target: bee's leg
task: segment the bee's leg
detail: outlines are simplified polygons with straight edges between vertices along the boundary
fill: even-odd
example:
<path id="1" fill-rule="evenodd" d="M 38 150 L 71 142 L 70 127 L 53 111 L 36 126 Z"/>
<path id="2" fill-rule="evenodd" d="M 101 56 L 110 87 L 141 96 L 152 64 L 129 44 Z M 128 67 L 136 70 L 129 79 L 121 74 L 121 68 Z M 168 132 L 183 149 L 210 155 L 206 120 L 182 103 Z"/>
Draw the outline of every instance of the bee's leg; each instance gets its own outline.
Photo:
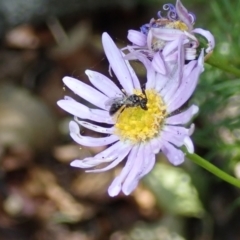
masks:
<path id="1" fill-rule="evenodd" d="M 126 105 L 123 105 L 115 112 L 114 116 L 114 120 L 117 121 L 120 115 L 124 110 L 127 106 Z"/>
<path id="2" fill-rule="evenodd" d="M 145 84 L 141 86 L 142 90 L 143 95 L 144 93 L 145 98 L 142 98 L 141 102 L 140 100 L 140 105 L 142 109 L 147 110 L 148 110 L 147 105 L 147 100 L 148 102 L 145 90 L 146 86 L 146 84 Z"/>
<path id="3" fill-rule="evenodd" d="M 147 103 L 147 101 L 145 102 L 140 101 L 140 107 L 144 110 L 148 110 Z"/>
<path id="4" fill-rule="evenodd" d="M 143 84 L 141 87 L 143 95 L 144 93 L 145 98 L 147 98 L 145 90 L 146 86 L 146 84 Z"/>

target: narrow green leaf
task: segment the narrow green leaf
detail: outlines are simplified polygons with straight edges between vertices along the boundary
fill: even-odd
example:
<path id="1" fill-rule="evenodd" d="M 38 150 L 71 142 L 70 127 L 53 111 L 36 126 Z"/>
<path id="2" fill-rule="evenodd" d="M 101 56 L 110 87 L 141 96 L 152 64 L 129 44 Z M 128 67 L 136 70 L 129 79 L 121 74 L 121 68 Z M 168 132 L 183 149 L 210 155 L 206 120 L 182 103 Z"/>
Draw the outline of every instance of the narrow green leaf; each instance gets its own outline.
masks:
<path id="1" fill-rule="evenodd" d="M 224 59 L 223 58 L 221 55 L 218 55 L 214 53 L 206 60 L 206 64 L 207 63 L 215 67 L 232 74 L 238 77 L 240 77 L 240 69 L 237 68 L 231 65 L 231 63 Z"/>

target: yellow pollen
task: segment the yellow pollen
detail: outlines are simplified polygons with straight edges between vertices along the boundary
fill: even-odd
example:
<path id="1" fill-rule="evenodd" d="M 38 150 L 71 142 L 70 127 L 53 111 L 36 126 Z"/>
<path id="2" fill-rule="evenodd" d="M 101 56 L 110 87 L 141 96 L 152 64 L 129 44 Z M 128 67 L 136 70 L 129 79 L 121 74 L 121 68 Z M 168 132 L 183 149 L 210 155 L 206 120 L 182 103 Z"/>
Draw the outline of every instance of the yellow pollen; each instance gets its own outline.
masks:
<path id="1" fill-rule="evenodd" d="M 180 21 L 176 21 L 169 23 L 168 27 L 174 29 L 178 29 L 182 31 L 188 31 L 188 28 L 186 24 Z"/>
<path id="2" fill-rule="evenodd" d="M 160 95 L 156 91 L 152 89 L 145 90 L 148 102 L 147 103 L 147 110 L 142 109 L 140 106 L 136 107 L 127 107 L 118 115 L 117 120 L 115 126 L 115 132 L 123 141 L 128 140 L 134 143 L 137 143 L 147 141 L 155 137 L 160 131 L 165 119 L 166 115 L 166 106 L 163 101 Z M 140 90 L 134 90 L 134 93 L 139 96 L 145 97 Z"/>
<path id="3" fill-rule="evenodd" d="M 181 21 L 175 21 L 164 19 L 159 19 L 155 21 L 155 23 L 159 28 L 168 29 L 177 29 L 183 31 L 188 31 L 188 28 L 186 24 Z M 164 47 L 166 43 L 167 42 L 158 37 L 152 37 L 151 47 L 153 51 L 158 51 Z"/>

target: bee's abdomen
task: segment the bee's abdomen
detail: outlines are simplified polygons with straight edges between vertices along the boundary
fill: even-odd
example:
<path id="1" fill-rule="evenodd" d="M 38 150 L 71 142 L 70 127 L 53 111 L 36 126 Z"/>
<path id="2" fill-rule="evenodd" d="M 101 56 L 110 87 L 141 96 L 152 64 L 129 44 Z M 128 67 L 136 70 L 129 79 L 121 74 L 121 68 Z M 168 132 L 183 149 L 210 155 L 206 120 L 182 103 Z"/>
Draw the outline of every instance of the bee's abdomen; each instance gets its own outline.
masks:
<path id="1" fill-rule="evenodd" d="M 109 110 L 109 114 L 112 116 L 113 115 L 121 108 L 122 104 L 114 103 L 113 103 L 110 108 Z"/>

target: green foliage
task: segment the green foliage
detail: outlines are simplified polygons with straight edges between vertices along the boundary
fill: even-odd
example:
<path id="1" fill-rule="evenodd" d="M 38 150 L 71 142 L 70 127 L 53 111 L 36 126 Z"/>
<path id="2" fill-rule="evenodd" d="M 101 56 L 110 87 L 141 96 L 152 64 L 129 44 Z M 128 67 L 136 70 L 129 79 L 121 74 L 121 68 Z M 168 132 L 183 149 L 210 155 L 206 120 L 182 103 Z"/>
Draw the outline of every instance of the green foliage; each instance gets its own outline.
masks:
<path id="1" fill-rule="evenodd" d="M 238 17 L 240 13 L 240 3 L 236 1 L 219 0 L 221 1 L 210 1 L 211 9 L 211 30 L 214 34 L 216 42 L 216 46 L 214 54 L 207 62 L 213 66 L 206 65 L 204 74 L 202 75 L 193 101 L 197 102 L 200 106 L 200 112 L 196 121 L 197 127 L 194 136 L 196 145 L 203 149 L 205 153 L 204 157 L 208 158 L 211 161 L 215 159 L 221 160 L 222 166 L 226 171 L 231 170 L 235 162 L 239 161 L 240 157 L 239 143 L 240 139 L 239 133 L 240 125 L 239 117 L 240 113 L 239 107 L 240 103 L 240 99 L 239 95 L 240 91 L 240 67 L 240 58 L 239 54 L 240 50 L 239 20 Z"/>
<path id="2" fill-rule="evenodd" d="M 196 22 L 195 27 L 199 27 L 210 31 L 214 35 L 216 44 L 212 56 L 206 61 L 204 73 L 201 75 L 197 89 L 189 104 L 193 103 L 197 104 L 200 108 L 199 114 L 194 121 L 196 128 L 193 137 L 195 148 L 195 152 L 202 157 L 215 164 L 222 170 L 232 175 L 240 176 L 239 164 L 240 160 L 240 53 L 240 36 L 239 32 L 240 26 L 239 18 L 240 14 L 240 1 L 216 0 L 207 2 L 203 0 L 198 0 L 193 2 L 189 0 L 182 1 L 189 11 L 194 12 L 196 16 Z M 191 181 L 190 176 L 195 174 L 199 177 L 202 172 L 193 167 L 188 168 L 187 172 L 181 169 L 158 163 L 152 173 L 144 179 L 146 184 L 154 193 L 158 202 L 167 212 L 187 216 L 202 216 L 204 211 L 195 188 Z M 212 181 L 216 182 L 220 179 L 216 177 L 204 179 L 207 184 L 202 186 L 200 196 L 208 197 L 208 187 L 211 185 Z M 141 0 L 145 4 L 155 6 L 151 9 L 156 9 L 161 10 L 161 5 L 167 2 L 154 0 L 149 1 Z M 206 45 L 205 39 L 200 39 L 201 43 Z M 195 180 L 196 185 L 199 185 L 200 178 Z M 175 4 L 175 1 L 168 1 L 168 3 Z M 156 11 L 151 13 L 151 16 L 155 16 Z M 239 205 L 239 200 L 234 205 Z M 236 185 L 238 185 L 237 179 L 235 179 Z"/>
<path id="3" fill-rule="evenodd" d="M 203 216 L 204 210 L 200 201 L 198 195 L 196 188 L 192 184 L 190 175 L 184 170 L 180 168 L 162 163 L 158 162 L 155 166 L 153 171 L 149 175 L 145 177 L 144 182 L 153 193 L 155 194 L 157 202 L 163 209 L 163 210 L 172 214 L 184 216 L 199 217 Z"/>

